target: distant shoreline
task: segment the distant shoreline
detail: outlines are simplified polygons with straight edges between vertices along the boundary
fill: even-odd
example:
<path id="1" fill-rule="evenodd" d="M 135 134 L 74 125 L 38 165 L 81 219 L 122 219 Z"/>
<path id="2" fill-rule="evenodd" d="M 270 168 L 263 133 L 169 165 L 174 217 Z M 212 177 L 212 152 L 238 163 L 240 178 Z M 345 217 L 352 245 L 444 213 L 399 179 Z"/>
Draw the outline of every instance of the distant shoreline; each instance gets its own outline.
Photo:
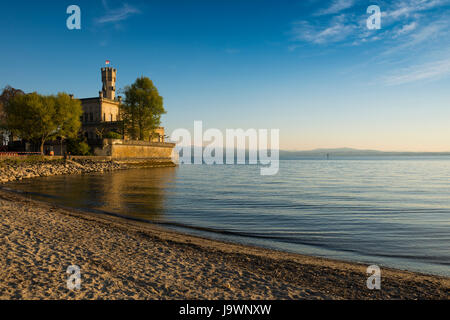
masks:
<path id="1" fill-rule="evenodd" d="M 300 151 L 290 151 L 280 150 L 280 160 L 302 160 L 300 159 L 319 157 L 321 158 L 334 157 L 346 158 L 351 157 L 372 157 L 376 158 L 391 157 L 443 157 L 450 156 L 450 152 L 389 152 L 370 150 L 349 150 L 347 151 L 338 149 L 340 150 L 322 150 Z"/>
<path id="2" fill-rule="evenodd" d="M 79 212 L 75 210 L 63 209 L 52 204 L 28 199 L 18 194 L 0 190 L 0 200 L 2 220 L 0 224 L 1 241 L 0 270 L 2 278 L 0 285 L 0 298 L 9 299 L 231 299 L 447 299 L 450 288 L 450 278 L 423 274 L 386 268 L 382 268 L 382 290 L 371 291 L 366 288 L 366 265 L 320 258 L 222 242 L 184 234 L 149 225 L 114 217 Z M 82 289 L 78 292 L 67 290 L 65 283 L 67 267 L 73 264 L 80 266 L 83 277 Z"/>

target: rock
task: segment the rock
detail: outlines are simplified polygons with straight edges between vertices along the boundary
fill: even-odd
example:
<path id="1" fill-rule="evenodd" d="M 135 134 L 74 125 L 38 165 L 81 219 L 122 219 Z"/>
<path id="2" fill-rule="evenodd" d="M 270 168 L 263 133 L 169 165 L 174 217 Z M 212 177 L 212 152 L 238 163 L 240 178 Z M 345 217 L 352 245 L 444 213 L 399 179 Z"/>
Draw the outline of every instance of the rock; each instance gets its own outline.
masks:
<path id="1" fill-rule="evenodd" d="M 91 160 L 69 160 L 65 163 L 57 162 L 46 162 L 30 164 L 31 163 L 13 164 L 6 164 L 0 167 L 0 183 L 5 183 L 10 181 L 34 178 L 35 177 L 43 177 L 55 175 L 89 173 L 98 172 L 102 173 L 125 168 L 125 166 L 111 161 L 103 161 L 99 162 Z"/>

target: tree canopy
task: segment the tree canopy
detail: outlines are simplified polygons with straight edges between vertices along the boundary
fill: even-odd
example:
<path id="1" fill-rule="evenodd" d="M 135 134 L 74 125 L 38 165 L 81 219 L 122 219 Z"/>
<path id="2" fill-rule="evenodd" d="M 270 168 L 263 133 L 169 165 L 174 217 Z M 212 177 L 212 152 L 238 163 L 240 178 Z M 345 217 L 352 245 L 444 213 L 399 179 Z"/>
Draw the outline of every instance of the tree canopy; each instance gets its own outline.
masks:
<path id="1" fill-rule="evenodd" d="M 72 99 L 68 94 L 60 93 L 57 95 L 44 96 L 37 93 L 31 93 L 24 95 L 17 95 L 5 106 L 6 122 L 6 127 L 15 135 L 22 139 L 34 142 L 39 144 L 41 153 L 43 153 L 44 145 L 46 141 L 59 137 L 64 138 L 71 138 L 76 137 L 81 125 L 80 118 L 82 112 L 81 101 Z"/>
<path id="2" fill-rule="evenodd" d="M 5 109 L 7 104 L 9 104 L 12 99 L 17 96 L 20 95 L 24 95 L 23 91 L 19 89 L 16 89 L 10 86 L 6 86 L 2 91 L 1 95 L 0 96 L 0 128 L 5 128 L 6 126 L 6 114 Z"/>
<path id="3" fill-rule="evenodd" d="M 156 129 L 160 124 L 162 114 L 165 114 L 166 112 L 163 106 L 163 97 L 160 96 L 157 89 L 148 77 L 140 77 L 130 86 L 125 87 L 124 91 L 125 97 L 124 102 L 121 107 L 121 114 L 124 125 L 125 134 L 129 135 L 134 140 L 145 140 L 149 138 L 155 128 Z"/>

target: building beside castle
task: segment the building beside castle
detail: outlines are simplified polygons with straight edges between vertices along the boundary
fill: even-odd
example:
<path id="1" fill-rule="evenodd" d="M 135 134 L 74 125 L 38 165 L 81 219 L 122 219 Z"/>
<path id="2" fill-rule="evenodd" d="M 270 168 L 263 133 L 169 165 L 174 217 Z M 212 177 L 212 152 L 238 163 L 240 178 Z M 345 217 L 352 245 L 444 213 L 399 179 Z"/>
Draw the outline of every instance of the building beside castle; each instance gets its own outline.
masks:
<path id="1" fill-rule="evenodd" d="M 102 136 L 112 131 L 123 135 L 126 140 L 128 138 L 124 135 L 120 112 L 120 105 L 122 101 L 122 96 L 116 96 L 116 83 L 117 69 L 110 67 L 101 68 L 102 89 L 99 93 L 98 97 L 80 99 L 83 109 L 83 113 L 81 117 L 82 129 L 84 135 L 89 141 L 102 139 Z M 160 127 L 155 129 L 150 140 L 152 142 L 164 142 L 164 127 Z"/>

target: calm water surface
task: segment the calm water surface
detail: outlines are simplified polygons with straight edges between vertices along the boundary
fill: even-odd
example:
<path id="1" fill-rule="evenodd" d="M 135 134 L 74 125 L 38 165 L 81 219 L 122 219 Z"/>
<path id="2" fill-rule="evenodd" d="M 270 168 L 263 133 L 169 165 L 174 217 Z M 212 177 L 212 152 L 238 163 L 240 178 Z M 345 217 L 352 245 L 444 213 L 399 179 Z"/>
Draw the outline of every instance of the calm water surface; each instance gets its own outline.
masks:
<path id="1" fill-rule="evenodd" d="M 11 187 L 32 193 L 32 197 L 53 201 L 63 205 L 99 212 L 108 212 L 165 224 L 169 227 L 218 239 L 268 247 L 282 250 L 413 270 L 450 276 L 450 158 L 403 158 L 376 160 L 303 160 L 281 161 L 279 174 L 275 176 L 260 176 L 258 167 L 245 165 L 214 166 L 198 165 L 183 165 L 178 168 L 140 169 L 93 175 L 48 177 L 14 183 Z"/>

